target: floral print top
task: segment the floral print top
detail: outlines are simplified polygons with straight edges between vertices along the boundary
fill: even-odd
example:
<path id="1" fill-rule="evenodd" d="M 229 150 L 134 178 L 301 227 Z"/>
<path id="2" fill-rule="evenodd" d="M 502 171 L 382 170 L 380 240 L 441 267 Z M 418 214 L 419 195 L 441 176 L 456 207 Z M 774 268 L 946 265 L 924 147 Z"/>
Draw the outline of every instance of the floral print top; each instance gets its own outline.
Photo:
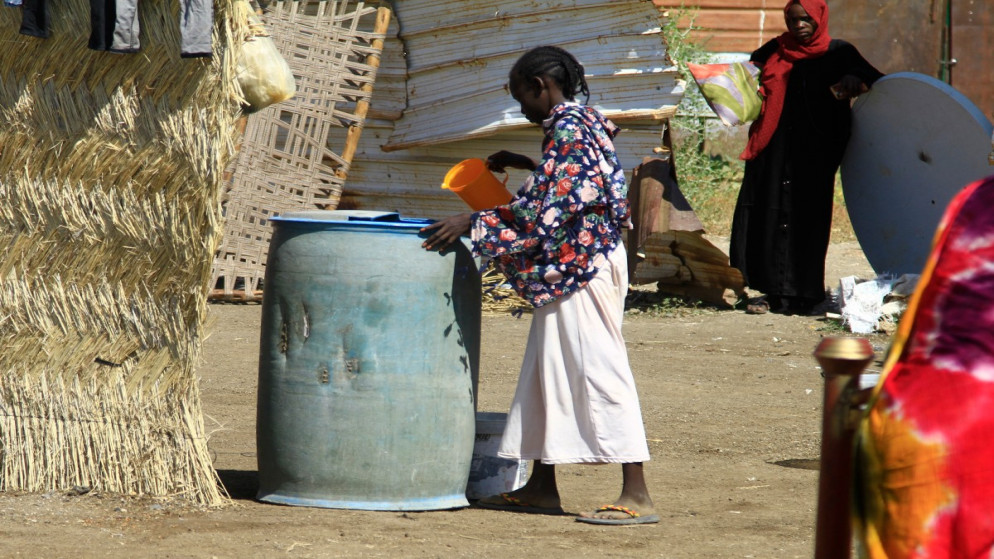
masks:
<path id="1" fill-rule="evenodd" d="M 544 133 L 542 161 L 508 204 L 473 214 L 472 232 L 473 249 L 476 254 L 492 257 L 498 267 L 508 278 L 516 292 L 536 307 L 550 303 L 586 285 L 594 276 L 606 258 L 606 254 L 619 244 L 621 226 L 628 220 L 630 211 L 627 199 L 627 184 L 612 141 L 619 128 L 594 109 L 574 103 L 563 103 L 556 106 L 543 124 Z"/>

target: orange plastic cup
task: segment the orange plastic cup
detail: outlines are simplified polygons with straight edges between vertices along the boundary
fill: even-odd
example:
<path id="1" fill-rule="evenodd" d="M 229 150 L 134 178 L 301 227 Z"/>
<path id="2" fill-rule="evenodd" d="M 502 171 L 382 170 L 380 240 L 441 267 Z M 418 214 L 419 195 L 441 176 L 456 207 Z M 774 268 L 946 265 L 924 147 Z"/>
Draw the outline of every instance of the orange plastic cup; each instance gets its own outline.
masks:
<path id="1" fill-rule="evenodd" d="M 442 183 L 442 188 L 450 190 L 455 193 L 471 208 L 475 211 L 493 208 L 497 206 L 507 204 L 512 199 L 512 195 L 506 190 L 507 175 L 501 183 L 487 167 L 485 162 L 481 159 L 467 159 L 457 164 L 448 171 Z"/>

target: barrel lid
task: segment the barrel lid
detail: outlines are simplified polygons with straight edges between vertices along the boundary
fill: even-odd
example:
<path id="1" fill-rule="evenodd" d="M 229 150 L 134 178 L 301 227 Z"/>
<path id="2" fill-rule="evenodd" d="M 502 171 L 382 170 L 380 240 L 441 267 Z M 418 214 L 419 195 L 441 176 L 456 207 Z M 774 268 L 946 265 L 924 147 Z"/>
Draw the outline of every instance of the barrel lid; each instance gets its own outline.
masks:
<path id="1" fill-rule="evenodd" d="M 399 213 L 395 212 L 367 210 L 307 210 L 301 211 L 289 212 L 272 217 L 270 221 L 278 223 L 294 223 L 323 224 L 336 227 L 343 226 L 373 227 L 411 229 L 419 229 L 431 223 L 432 220 L 401 217 Z"/>
<path id="2" fill-rule="evenodd" d="M 920 273 L 928 256 L 933 235 L 950 200 L 967 184 L 994 172 L 987 162 L 991 147 L 992 126 L 981 110 L 963 95 L 947 84 L 929 76 L 911 72 L 889 74 L 877 81 L 869 92 L 861 96 L 853 106 L 852 132 L 841 167 L 843 193 L 854 231 L 866 257 L 876 273 Z"/>

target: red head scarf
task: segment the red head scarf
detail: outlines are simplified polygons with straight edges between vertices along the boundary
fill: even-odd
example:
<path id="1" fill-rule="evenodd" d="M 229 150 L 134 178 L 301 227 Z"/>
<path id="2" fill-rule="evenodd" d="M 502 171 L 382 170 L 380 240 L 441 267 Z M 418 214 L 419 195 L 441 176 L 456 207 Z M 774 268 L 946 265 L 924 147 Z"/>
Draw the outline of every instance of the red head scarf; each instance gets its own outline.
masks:
<path id="1" fill-rule="evenodd" d="M 783 107 L 789 75 L 794 62 L 802 59 L 818 57 L 827 51 L 831 38 L 828 32 L 828 7 L 824 0 L 790 0 L 784 8 L 785 19 L 792 4 L 800 4 L 817 25 L 810 42 L 803 44 L 798 43 L 788 30 L 778 37 L 779 47 L 762 66 L 761 91 L 764 99 L 760 115 L 750 128 L 749 139 L 745 150 L 740 157 L 746 160 L 753 159 L 766 147 L 777 128 Z"/>

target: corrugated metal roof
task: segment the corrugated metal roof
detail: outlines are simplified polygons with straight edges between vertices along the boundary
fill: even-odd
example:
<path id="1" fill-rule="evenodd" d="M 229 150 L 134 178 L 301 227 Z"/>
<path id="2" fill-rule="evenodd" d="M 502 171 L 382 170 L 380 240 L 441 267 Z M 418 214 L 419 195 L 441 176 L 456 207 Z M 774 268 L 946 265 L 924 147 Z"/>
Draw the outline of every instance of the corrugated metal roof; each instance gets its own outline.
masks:
<path id="1" fill-rule="evenodd" d="M 425 60 L 399 39 L 399 28 L 411 29 L 434 21 L 423 17 L 425 12 L 415 10 L 413 14 L 421 14 L 423 23 L 412 23 L 407 17 L 391 28 L 382 55 L 369 113 L 338 207 L 342 209 L 365 209 L 397 211 L 409 217 L 437 217 L 467 211 L 466 207 L 457 196 L 439 187 L 447 170 L 462 159 L 487 156 L 502 149 L 538 156 L 542 134 L 535 125 L 495 128 L 494 134 L 455 142 L 443 142 L 387 152 L 380 148 L 392 137 L 400 113 L 406 106 L 406 96 L 412 89 L 406 86 L 407 63 L 410 59 Z M 654 120 L 621 122 L 623 129 L 615 141 L 623 167 L 632 169 L 661 144 L 662 123 Z M 446 26 L 476 17 L 487 5 L 490 12 L 496 11 L 496 4 L 467 2 L 468 15 L 458 11 L 445 21 Z M 509 176 L 508 187 L 513 192 L 522 183 L 525 173 L 516 171 Z M 457 81 L 463 94 L 473 93 L 474 78 Z M 497 70 L 503 81 L 514 60 L 508 56 Z M 615 88 L 621 97 L 626 88 L 598 81 L 592 88 Z M 500 114 L 495 107 L 479 104 L 475 109 L 483 114 Z M 601 55 L 584 62 L 597 73 L 601 64 Z M 506 91 L 501 90 L 502 102 L 513 102 Z M 465 66 L 467 72 L 475 71 L 474 63 Z M 511 115 L 516 117 L 518 109 L 515 103 Z M 629 94 L 640 95 L 637 88 Z M 403 4 L 421 0 L 403 0 Z"/>
<path id="2" fill-rule="evenodd" d="M 536 157 L 540 154 L 543 135 L 537 127 L 501 131 L 491 136 L 388 152 L 382 151 L 379 147 L 393 131 L 386 122 L 367 122 L 338 206 L 341 209 L 363 209 L 397 211 L 406 216 L 436 218 L 469 210 L 454 193 L 440 188 L 445 173 L 460 160 L 475 157 L 484 158 L 503 149 Z M 630 121 L 621 125 L 622 130 L 614 141 L 623 168 L 631 170 L 647 156 L 654 156 L 653 149 L 661 144 L 662 124 L 656 121 Z M 512 171 L 508 178 L 508 191 L 515 192 L 528 174 L 523 171 Z"/>
<path id="3" fill-rule="evenodd" d="M 455 9 L 450 0 L 402 0 L 394 3 L 407 55 L 407 106 L 383 149 L 389 151 L 487 136 L 505 130 L 529 126 L 505 88 L 509 69 L 524 51 L 543 44 L 555 44 L 572 52 L 584 65 L 592 94 L 589 102 L 615 121 L 630 119 L 664 119 L 673 115 L 685 88 L 668 56 L 660 28 L 660 12 L 649 1 L 575 0 L 566 1 L 512 0 L 499 3 L 463 2 Z"/>

